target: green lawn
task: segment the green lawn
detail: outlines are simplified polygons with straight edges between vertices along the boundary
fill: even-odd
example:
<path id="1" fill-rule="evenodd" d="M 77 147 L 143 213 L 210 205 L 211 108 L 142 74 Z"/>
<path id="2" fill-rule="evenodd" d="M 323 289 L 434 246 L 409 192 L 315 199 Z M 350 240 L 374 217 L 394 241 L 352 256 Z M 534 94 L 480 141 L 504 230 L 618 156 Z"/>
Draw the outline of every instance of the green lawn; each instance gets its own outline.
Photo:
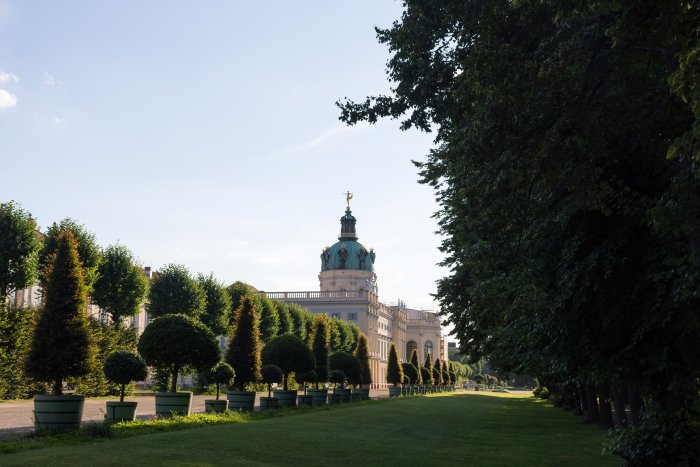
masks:
<path id="1" fill-rule="evenodd" d="M 606 436 L 605 431 L 582 423 L 581 419 L 533 398 L 509 394 L 475 393 L 469 392 L 351 405 L 337 409 L 264 419 L 248 422 L 153 434 L 114 440 L 101 440 L 72 445 L 49 447 L 0 456 L 0 465 L 265 465 L 391 465 L 574 466 L 592 466 L 619 465 L 619 459 L 601 456 L 601 444 Z"/>

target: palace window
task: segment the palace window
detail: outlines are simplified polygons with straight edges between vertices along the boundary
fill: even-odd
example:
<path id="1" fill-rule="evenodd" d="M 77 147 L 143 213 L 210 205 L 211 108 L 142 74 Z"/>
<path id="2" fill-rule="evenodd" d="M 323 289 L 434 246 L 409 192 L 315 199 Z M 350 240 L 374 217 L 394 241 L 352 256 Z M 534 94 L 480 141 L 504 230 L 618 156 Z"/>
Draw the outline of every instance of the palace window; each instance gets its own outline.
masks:
<path id="1" fill-rule="evenodd" d="M 348 320 L 357 320 L 357 313 L 350 312 L 349 314 L 348 312 Z"/>
<path id="2" fill-rule="evenodd" d="M 331 318 L 341 318 L 341 314 L 339 313 L 331 313 Z"/>
<path id="3" fill-rule="evenodd" d="M 417 350 L 417 346 L 416 342 L 411 340 L 412 341 L 407 342 L 406 347 L 406 358 L 410 359 L 414 350 L 418 351 Z"/>
<path id="4" fill-rule="evenodd" d="M 428 355 L 433 356 L 433 344 L 430 342 L 432 341 L 426 341 L 424 345 L 424 355 L 426 356 Z"/>

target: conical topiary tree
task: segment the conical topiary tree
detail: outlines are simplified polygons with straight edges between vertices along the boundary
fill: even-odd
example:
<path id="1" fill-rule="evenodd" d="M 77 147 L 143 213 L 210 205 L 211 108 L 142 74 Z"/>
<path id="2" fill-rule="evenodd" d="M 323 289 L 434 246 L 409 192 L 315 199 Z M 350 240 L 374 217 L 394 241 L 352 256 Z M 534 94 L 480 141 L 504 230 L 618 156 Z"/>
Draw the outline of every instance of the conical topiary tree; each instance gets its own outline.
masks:
<path id="1" fill-rule="evenodd" d="M 394 387 L 398 387 L 399 385 L 403 384 L 404 380 L 404 373 L 399 361 L 395 345 L 391 343 L 388 359 L 387 370 L 387 382 L 394 385 Z"/>
<path id="2" fill-rule="evenodd" d="M 433 383 L 432 372 L 432 371 L 424 367 L 420 367 L 420 372 L 422 383 L 422 384 L 426 385 L 430 385 Z"/>
<path id="3" fill-rule="evenodd" d="M 261 379 L 261 350 L 259 326 L 259 321 L 255 302 L 247 295 L 242 297 L 239 307 L 236 312 L 235 325 L 235 330 L 228 347 L 225 360 L 233 367 L 236 374 L 235 385 L 242 392 L 246 384 L 256 382 Z"/>
<path id="4" fill-rule="evenodd" d="M 313 321 L 312 342 L 312 350 L 315 360 L 315 371 L 317 376 L 316 387 L 318 390 L 318 383 L 328 381 L 329 366 L 330 332 L 329 321 L 327 315 L 323 314 L 314 315 Z"/>
<path id="5" fill-rule="evenodd" d="M 371 370 L 369 362 L 369 358 L 368 343 L 367 338 L 364 334 L 360 333 L 358 339 L 357 347 L 354 354 L 360 362 L 361 368 L 362 370 L 360 379 L 362 385 L 371 385 L 373 381 L 372 380 Z"/>
<path id="6" fill-rule="evenodd" d="M 83 278 L 82 264 L 79 259 L 77 242 L 70 231 L 59 233 L 56 254 L 46 277 L 46 286 L 44 292 L 44 306 L 34 331 L 32 343 L 25 365 L 27 375 L 37 380 L 50 383 L 54 394 L 61 395 L 63 382 L 66 378 L 84 376 L 90 372 L 93 355 L 90 341 L 86 311 L 86 285 Z"/>
<path id="7" fill-rule="evenodd" d="M 401 364 L 403 370 L 404 376 L 408 377 L 408 384 L 418 384 L 417 382 L 419 378 L 420 373 L 416 367 L 412 363 L 406 362 Z"/>
<path id="8" fill-rule="evenodd" d="M 425 361 L 423 367 L 424 368 L 428 371 L 430 376 L 427 380 L 423 377 L 424 384 L 431 385 L 435 384 L 435 381 L 433 372 L 433 368 L 431 359 L 431 355 L 427 352 Z M 424 376 L 424 372 L 423 374 L 422 372 L 422 376 Z"/>
<path id="9" fill-rule="evenodd" d="M 446 361 L 443 360 L 441 363 L 441 369 L 443 384 L 450 385 L 452 384 L 449 373 Z"/>
<path id="10" fill-rule="evenodd" d="M 439 358 L 438 357 L 435 361 L 433 368 L 434 380 L 435 380 L 434 384 L 437 385 L 442 385 L 443 383 L 442 373 L 441 362 Z"/>
<path id="11" fill-rule="evenodd" d="M 410 360 L 410 363 L 416 368 L 417 372 L 417 377 L 416 381 L 412 384 L 422 385 L 423 383 L 422 374 L 420 370 L 421 366 L 419 362 L 417 351 L 416 349 L 413 349 Z"/>
<path id="12" fill-rule="evenodd" d="M 448 370 L 450 377 L 450 381 L 453 386 L 457 383 L 457 375 L 454 369 L 453 363 L 449 362 L 448 366 Z"/>

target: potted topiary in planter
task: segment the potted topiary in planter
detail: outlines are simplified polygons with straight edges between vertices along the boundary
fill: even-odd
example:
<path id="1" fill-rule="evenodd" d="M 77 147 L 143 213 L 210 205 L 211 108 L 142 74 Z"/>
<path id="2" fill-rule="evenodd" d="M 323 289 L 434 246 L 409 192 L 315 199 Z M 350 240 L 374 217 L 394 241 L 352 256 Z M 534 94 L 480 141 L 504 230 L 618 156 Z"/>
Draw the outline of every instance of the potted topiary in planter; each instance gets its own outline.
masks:
<path id="1" fill-rule="evenodd" d="M 103 367 L 104 374 L 108 380 L 116 384 L 120 385 L 120 401 L 106 401 L 106 420 L 109 422 L 133 421 L 135 417 L 137 402 L 124 402 L 124 398 L 126 385 L 134 381 L 141 381 L 146 379 L 147 375 L 147 369 L 146 364 L 140 356 L 134 353 L 127 351 L 122 350 L 111 353 L 105 360 Z"/>
<path id="2" fill-rule="evenodd" d="M 363 334 L 359 335 L 357 347 L 354 354 L 359 361 L 361 366 L 360 385 L 355 389 L 355 393 L 359 400 L 369 400 L 370 385 L 373 383 L 369 361 L 369 354 L 367 337 Z"/>
<path id="3" fill-rule="evenodd" d="M 53 395 L 36 394 L 34 398 L 34 410 L 35 426 L 37 430 L 78 427 L 81 422 L 84 397 L 77 395 L 62 395 L 65 378 L 83 376 L 89 373 L 92 356 L 90 347 L 88 326 L 86 312 L 86 287 L 83 277 L 83 272 L 77 249 L 77 242 L 70 230 L 59 234 L 57 251 L 49 268 L 44 291 L 45 302 L 33 334 L 31 347 L 25 362 L 26 375 L 36 380 L 50 383 Z"/>
<path id="4" fill-rule="evenodd" d="M 233 383 L 235 375 L 235 371 L 230 365 L 225 362 L 221 361 L 214 366 L 210 371 L 209 380 L 216 385 L 216 399 L 212 400 L 212 399 L 205 400 L 205 412 L 210 413 L 221 413 L 226 411 L 228 407 L 228 400 L 220 400 L 220 385 L 225 384 L 227 387 Z"/>
<path id="5" fill-rule="evenodd" d="M 278 384 L 282 382 L 284 377 L 282 369 L 276 365 L 264 365 L 261 370 L 262 378 L 262 382 L 268 385 L 268 397 L 260 397 L 260 409 L 268 409 L 277 408 L 279 405 L 279 400 L 271 396 L 272 384 Z"/>
<path id="6" fill-rule="evenodd" d="M 405 395 L 415 395 L 415 385 L 417 382 L 419 373 L 417 368 L 410 363 L 406 362 L 401 364 L 404 375 L 407 380 L 408 387 Z"/>
<path id="7" fill-rule="evenodd" d="M 318 378 L 317 379 L 316 371 L 312 370 L 307 372 L 295 374 L 295 381 L 303 387 L 304 393 L 303 395 L 298 395 L 297 400 L 298 406 L 302 407 L 307 406 L 313 406 L 313 396 L 308 394 L 307 393 L 308 384 L 311 383 L 316 382 Z"/>
<path id="8" fill-rule="evenodd" d="M 334 392 L 329 397 L 329 402 L 332 404 L 339 403 L 343 402 L 343 396 L 339 391 L 336 385 L 341 384 L 341 389 L 345 382 L 346 377 L 344 372 L 340 370 L 331 370 L 328 377 L 329 381 L 334 384 Z"/>
<path id="9" fill-rule="evenodd" d="M 315 363 L 314 357 L 312 353 L 305 343 L 299 338 L 291 334 L 283 334 L 272 339 L 266 344 L 262 352 L 262 360 L 266 365 L 271 364 L 279 366 L 284 375 L 283 382 L 284 390 L 275 390 L 275 396 L 279 401 L 279 406 L 296 406 L 297 391 L 293 390 L 288 390 L 288 377 L 291 372 L 303 373 L 314 369 Z"/>
<path id="10" fill-rule="evenodd" d="M 433 380 L 432 377 L 432 372 L 428 368 L 424 367 L 420 367 L 420 372 L 423 383 L 421 387 L 421 393 L 424 394 L 430 392 L 430 388 Z"/>
<path id="11" fill-rule="evenodd" d="M 194 369 L 209 369 L 219 360 L 220 351 L 214 335 L 205 325 L 198 320 L 183 314 L 169 314 L 155 319 L 146 327 L 138 342 L 138 350 L 148 365 L 164 370 L 168 375 L 170 382 L 170 392 L 156 392 L 156 416 L 165 418 L 175 415 L 188 415 L 190 411 L 192 392 L 188 391 L 177 392 L 177 380 L 179 372 Z"/>
<path id="12" fill-rule="evenodd" d="M 235 316 L 235 330 L 229 344 L 226 355 L 226 360 L 234 369 L 236 376 L 235 386 L 237 390 L 228 390 L 227 395 L 230 410 L 245 410 L 252 411 L 254 407 L 256 394 L 254 391 L 245 391 L 245 385 L 261 381 L 261 367 L 260 334 L 258 320 L 258 314 L 253 301 L 247 294 L 241 300 Z"/>
<path id="13" fill-rule="evenodd" d="M 309 395 L 312 395 L 312 405 L 325 405 L 328 397 L 328 390 L 324 387 L 319 387 L 319 383 L 324 383 L 329 380 L 329 366 L 328 361 L 329 357 L 330 335 L 330 330 L 328 316 L 324 314 L 318 314 L 313 317 L 312 339 L 311 342 L 312 350 L 315 360 L 315 366 L 314 371 L 316 375 L 315 384 L 315 388 L 309 390 Z"/>
<path id="14" fill-rule="evenodd" d="M 339 370 L 343 372 L 347 380 L 352 383 L 356 383 L 359 379 L 361 374 L 361 366 L 359 360 L 353 355 L 347 352 L 338 351 L 330 355 L 329 360 L 329 365 L 332 370 Z M 351 394 L 350 389 L 345 388 L 344 381 L 340 388 L 334 388 L 334 393 L 342 395 L 342 402 L 348 402 L 351 400 Z"/>
<path id="15" fill-rule="evenodd" d="M 390 349 L 387 367 L 387 382 L 394 386 L 389 388 L 389 397 L 396 397 L 401 395 L 402 389 L 401 385 L 404 383 L 404 377 L 403 370 L 400 364 L 399 364 L 397 352 L 394 344 L 392 342 Z"/>

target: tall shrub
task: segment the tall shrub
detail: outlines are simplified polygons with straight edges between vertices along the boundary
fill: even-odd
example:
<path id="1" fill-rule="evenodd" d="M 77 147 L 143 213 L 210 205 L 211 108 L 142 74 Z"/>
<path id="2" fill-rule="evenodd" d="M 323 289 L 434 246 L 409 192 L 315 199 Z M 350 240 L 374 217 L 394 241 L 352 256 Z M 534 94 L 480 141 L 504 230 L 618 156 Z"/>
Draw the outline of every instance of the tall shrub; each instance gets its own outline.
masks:
<path id="1" fill-rule="evenodd" d="M 359 360 L 353 355 L 347 352 L 338 351 L 331 354 L 329 358 L 329 365 L 331 370 L 337 370 L 342 371 L 350 384 L 355 385 L 359 383 L 361 372 L 361 368 Z"/>
<path id="2" fill-rule="evenodd" d="M 366 385 L 371 385 L 373 381 L 372 380 L 371 370 L 369 362 L 369 358 L 368 343 L 367 338 L 364 334 L 360 333 L 358 338 L 358 342 L 357 347 L 355 351 L 355 355 L 359 361 L 361 366 L 361 384 Z"/>
<path id="3" fill-rule="evenodd" d="M 207 276 L 200 274 L 197 279 L 199 287 L 204 291 L 206 304 L 200 319 L 217 337 L 225 334 L 230 320 L 231 306 L 231 300 L 225 286 L 220 282 L 211 273 Z"/>
<path id="4" fill-rule="evenodd" d="M 168 264 L 156 272 L 151 282 L 146 309 L 153 319 L 168 314 L 183 314 L 194 317 L 198 317 L 205 311 L 206 303 L 206 294 L 184 266 L 175 264 Z"/>
<path id="5" fill-rule="evenodd" d="M 409 362 L 406 362 L 401 364 L 402 369 L 405 377 L 407 377 L 409 384 L 418 384 L 417 382 L 419 378 L 419 372 L 417 368 Z"/>
<path id="6" fill-rule="evenodd" d="M 4 310 L 0 309 L 0 399 L 17 399 L 29 397 L 38 385 L 26 376 L 23 363 L 24 358 L 30 348 L 33 333 L 40 310 L 36 308 L 24 308 L 16 307 L 13 303 L 9 303 Z"/>
<path id="7" fill-rule="evenodd" d="M 7 297 L 10 292 L 24 288 L 32 284 L 36 277 L 40 251 L 42 246 L 41 241 L 36 232 L 37 224 L 29 213 L 13 202 L 0 203 L 0 319 Z"/>
<path id="8" fill-rule="evenodd" d="M 313 317 L 312 346 L 312 350 L 315 360 L 315 370 L 318 380 L 316 383 L 317 388 L 319 382 L 324 382 L 328 380 L 329 366 L 330 334 L 328 315 L 322 314 L 318 314 Z"/>
<path id="9" fill-rule="evenodd" d="M 440 358 L 436 359 L 433 367 L 433 371 L 435 383 L 437 385 L 442 385 L 444 381 L 443 382 L 442 372 L 442 368 Z"/>
<path id="10" fill-rule="evenodd" d="M 276 365 L 282 370 L 284 377 L 284 390 L 288 390 L 288 377 L 291 372 L 303 373 L 314 369 L 315 363 L 313 354 L 306 344 L 299 338 L 291 334 L 284 334 L 276 337 L 266 344 L 262 352 L 262 360 L 265 365 Z"/>
<path id="11" fill-rule="evenodd" d="M 391 343 L 388 359 L 387 370 L 387 382 L 397 387 L 404 383 L 404 373 L 399 361 L 395 345 Z"/>
<path id="12" fill-rule="evenodd" d="M 416 349 L 413 349 L 410 359 L 410 363 L 418 370 L 417 380 L 413 383 L 420 385 L 424 384 L 424 383 L 422 376 L 422 372 L 420 370 L 421 366 L 419 362 L 417 351 Z"/>
<path id="13" fill-rule="evenodd" d="M 87 290 L 83 277 L 83 272 L 78 253 L 77 241 L 69 230 L 58 235 L 56 254 L 46 279 L 46 287 L 44 293 L 45 303 L 33 335 L 32 345 L 26 361 L 25 369 L 28 375 L 40 381 L 50 382 L 54 395 L 62 395 L 63 381 L 72 376 L 78 377 L 87 374 L 90 370 L 93 357 L 86 314 L 86 298 Z"/>
<path id="14" fill-rule="evenodd" d="M 278 311 L 275 303 L 264 294 L 257 294 L 255 297 L 259 311 L 260 321 L 260 337 L 264 344 L 279 334 L 280 320 Z"/>
<path id="15" fill-rule="evenodd" d="M 242 297 L 235 319 L 235 330 L 229 344 L 225 359 L 234 369 L 236 375 L 235 384 L 239 391 L 243 391 L 246 384 L 259 382 L 261 378 L 261 347 L 258 315 L 255 302 L 247 295 Z"/>

